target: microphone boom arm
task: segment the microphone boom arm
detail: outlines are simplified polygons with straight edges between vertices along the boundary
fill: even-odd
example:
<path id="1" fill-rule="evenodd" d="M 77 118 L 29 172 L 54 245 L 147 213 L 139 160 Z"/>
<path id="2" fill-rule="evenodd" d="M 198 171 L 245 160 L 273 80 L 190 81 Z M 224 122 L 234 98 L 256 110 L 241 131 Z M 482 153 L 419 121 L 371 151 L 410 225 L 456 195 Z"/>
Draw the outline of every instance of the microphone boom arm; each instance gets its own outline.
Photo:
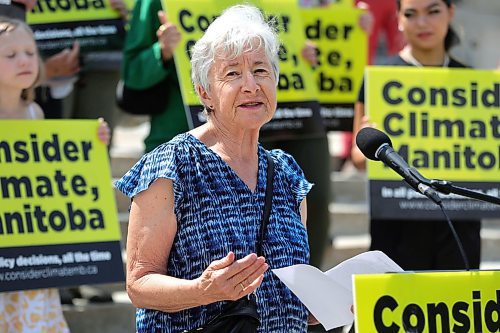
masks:
<path id="1" fill-rule="evenodd" d="M 500 198 L 492 196 L 479 192 L 474 191 L 461 187 L 456 186 L 452 184 L 452 182 L 444 180 L 434 179 L 429 180 L 421 175 L 415 168 L 411 167 L 409 170 L 412 175 L 416 178 L 422 183 L 427 185 L 437 191 L 443 194 L 447 195 L 451 193 L 457 194 L 466 197 L 490 203 L 500 205 Z"/>
<path id="2" fill-rule="evenodd" d="M 429 186 L 441 193 L 446 194 L 452 193 L 478 200 L 498 205 L 500 205 L 500 198 L 484 194 L 480 192 L 473 191 L 465 188 L 456 186 L 452 184 L 452 182 L 441 180 L 432 179 L 430 182 Z"/>

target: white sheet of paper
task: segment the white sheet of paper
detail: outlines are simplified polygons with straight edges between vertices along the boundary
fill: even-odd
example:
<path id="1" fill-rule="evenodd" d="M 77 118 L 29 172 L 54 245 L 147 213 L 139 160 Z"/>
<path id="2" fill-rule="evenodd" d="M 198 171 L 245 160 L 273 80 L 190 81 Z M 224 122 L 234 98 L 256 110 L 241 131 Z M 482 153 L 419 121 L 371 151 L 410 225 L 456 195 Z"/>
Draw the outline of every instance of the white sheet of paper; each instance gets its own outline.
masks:
<path id="1" fill-rule="evenodd" d="M 296 295 L 323 326 L 327 330 L 342 326 L 351 324 L 353 321 L 353 315 L 350 309 L 353 303 L 352 286 L 352 274 L 373 274 L 389 272 L 404 272 L 401 268 L 382 252 L 378 251 L 370 251 L 358 255 L 343 262 L 324 273 L 315 267 L 309 265 L 301 264 L 272 270 L 289 289 Z"/>

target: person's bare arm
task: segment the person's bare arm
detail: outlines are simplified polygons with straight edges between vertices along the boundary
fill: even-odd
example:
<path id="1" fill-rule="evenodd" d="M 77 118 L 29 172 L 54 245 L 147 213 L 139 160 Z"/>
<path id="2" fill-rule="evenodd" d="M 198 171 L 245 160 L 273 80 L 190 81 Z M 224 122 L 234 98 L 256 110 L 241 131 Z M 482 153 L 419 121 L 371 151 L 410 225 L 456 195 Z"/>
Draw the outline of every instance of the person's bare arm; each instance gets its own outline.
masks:
<path id="1" fill-rule="evenodd" d="M 167 267 L 167 262 L 177 230 L 177 223 L 174 211 L 174 203 L 173 184 L 171 180 L 159 178 L 148 189 L 138 194 L 134 199 L 131 206 L 127 244 L 127 290 L 134 307 L 154 309 L 166 312 L 174 312 L 223 300 L 236 300 L 254 291 L 261 284 L 264 272 L 269 268 L 263 257 L 259 257 L 255 254 L 250 254 L 240 260 L 235 260 L 235 255 L 231 252 L 224 258 L 212 262 L 199 278 L 192 280 L 186 280 L 168 276 Z"/>
<path id="2" fill-rule="evenodd" d="M 357 169 L 362 170 L 366 170 L 366 158 L 360 150 L 356 144 L 356 140 L 355 139 L 357 134 L 362 128 L 367 127 L 372 127 L 373 125 L 369 123 L 368 117 L 365 114 L 365 108 L 364 103 L 360 102 L 356 102 L 354 108 L 353 133 L 354 141 L 353 139 L 351 150 L 351 160 L 353 164 Z"/>

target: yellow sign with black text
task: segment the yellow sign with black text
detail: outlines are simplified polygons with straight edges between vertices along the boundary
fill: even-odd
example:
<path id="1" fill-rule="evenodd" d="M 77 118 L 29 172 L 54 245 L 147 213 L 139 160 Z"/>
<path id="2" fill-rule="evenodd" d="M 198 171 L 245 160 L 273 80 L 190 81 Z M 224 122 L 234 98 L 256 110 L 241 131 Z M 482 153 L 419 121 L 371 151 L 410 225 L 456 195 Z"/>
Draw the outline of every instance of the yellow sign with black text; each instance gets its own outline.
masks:
<path id="1" fill-rule="evenodd" d="M 26 19 L 33 31 L 37 46 L 41 54 L 45 57 L 55 54 L 64 49 L 71 49 L 76 41 L 80 48 L 80 55 L 95 51 L 122 50 L 125 32 L 124 27 L 124 21 L 117 10 L 112 8 L 110 1 L 106 0 L 38 0 L 33 10 L 27 13 Z M 130 10 L 134 4 L 133 0 L 124 0 L 126 7 Z"/>
<path id="2" fill-rule="evenodd" d="M 318 97 L 312 69 L 302 57 L 300 52 L 306 43 L 306 38 L 303 32 L 303 23 L 299 8 L 296 1 L 290 0 L 260 0 L 262 1 L 256 2 L 268 17 L 274 18 L 279 29 L 279 37 L 281 41 L 280 60 L 280 75 L 278 85 L 278 102 L 285 102 L 317 101 Z"/>
<path id="3" fill-rule="evenodd" d="M 305 37 L 316 45 L 318 63 L 314 69 L 314 76 L 318 94 L 318 98 L 321 105 L 320 112 L 326 131 L 352 131 L 352 123 L 354 115 L 354 104 L 357 99 L 367 61 L 368 45 L 366 33 L 359 24 L 360 16 L 365 12 L 346 2 L 341 5 L 337 3 L 322 8 L 305 8 L 301 10 Z"/>
<path id="4" fill-rule="evenodd" d="M 315 69 L 315 80 L 317 84 L 319 99 L 320 103 L 354 103 L 357 98 L 367 60 L 367 36 L 358 23 L 360 17 L 365 11 L 352 7 L 334 5 L 324 8 L 314 8 L 301 10 L 306 38 L 314 42 L 318 50 L 318 65 Z"/>
<path id="5" fill-rule="evenodd" d="M 281 43 L 279 54 L 279 65 L 280 69 L 277 90 L 278 106 L 272 121 L 264 126 L 262 130 L 263 135 L 289 137 L 324 135 L 319 110 L 319 104 L 317 100 L 317 91 L 312 70 L 301 56 L 301 51 L 305 44 L 305 38 L 303 34 L 301 15 L 296 1 L 290 0 L 255 0 L 247 2 L 261 10 L 266 18 L 276 25 Z M 197 40 L 201 38 L 211 22 L 226 9 L 241 2 L 234 0 L 217 1 L 211 0 L 196 0 L 187 2 L 180 0 L 163 0 L 163 6 L 167 13 L 169 21 L 177 26 L 182 36 L 181 41 L 175 51 L 175 61 L 183 98 L 187 114 L 193 127 L 199 126 L 206 121 L 206 116 L 192 85 L 191 76 L 191 48 Z"/>
<path id="6" fill-rule="evenodd" d="M 280 75 L 278 89 L 278 101 L 283 102 L 291 102 L 317 99 L 313 76 L 313 72 L 306 65 L 300 54 L 300 50 L 305 44 L 305 38 L 302 31 L 302 24 L 299 9 L 291 0 L 268 1 L 262 0 L 248 2 L 258 7 L 269 17 L 273 17 L 279 30 L 279 35 L 282 43 L 280 55 Z M 234 0 L 216 1 L 207 0 L 189 1 L 163 0 L 170 21 L 176 25 L 183 36 L 181 43 L 175 50 L 175 58 L 182 88 L 185 93 L 183 97 L 188 104 L 199 104 L 200 102 L 194 91 L 192 84 L 189 70 L 190 66 L 190 49 L 198 39 L 202 37 L 209 24 L 225 9 L 240 2 Z"/>
<path id="7" fill-rule="evenodd" d="M 353 281 L 356 333 L 397 333 L 402 332 L 439 333 L 500 332 L 500 288 L 498 282 L 500 278 L 500 271 L 455 271 L 451 272 L 434 272 L 362 275 L 354 275 Z"/>
<path id="8" fill-rule="evenodd" d="M 191 79 L 191 49 L 197 40 L 201 38 L 208 27 L 221 12 L 228 1 L 198 0 L 193 0 L 188 2 L 177 0 L 162 0 L 163 8 L 167 14 L 168 20 L 176 26 L 182 36 L 179 44 L 175 50 L 175 61 L 184 104 L 189 105 L 198 105 L 201 103 L 194 90 Z"/>
<path id="9" fill-rule="evenodd" d="M 124 280 L 123 264 L 121 256 L 120 231 L 111 179 L 107 146 L 97 138 L 98 120 L 1 120 L 0 125 L 0 292 L 88 284 L 117 282 Z"/>
<path id="10" fill-rule="evenodd" d="M 107 147 L 97 137 L 98 121 L 49 121 L 2 120 L 0 126 L 0 248 L 25 246 L 79 243 L 120 240 L 120 233 L 110 175 Z"/>
<path id="11" fill-rule="evenodd" d="M 106 0 L 48 0 L 38 0 L 32 11 L 27 12 L 27 21 L 30 25 L 37 24 L 42 24 L 79 21 L 106 20 L 117 19 L 121 18 L 119 12 L 115 10 L 111 7 L 110 1 Z M 133 4 L 133 1 L 127 0 L 125 2 L 128 8 L 132 8 Z"/>
<path id="12" fill-rule="evenodd" d="M 376 67 L 368 67 L 366 74 L 365 105 L 370 122 L 388 135 L 396 152 L 427 179 L 450 181 L 457 187 L 495 197 L 500 197 L 500 116 L 498 112 L 500 105 L 500 71 L 496 71 L 450 68 Z M 439 206 L 402 182 L 401 176 L 380 162 L 368 161 L 370 214 L 373 219 L 437 220 L 443 218 Z M 500 206 L 473 199 L 450 192 L 441 195 L 443 205 L 452 220 L 477 220 L 488 217 L 497 217 L 500 212 Z"/>
<path id="13" fill-rule="evenodd" d="M 451 181 L 483 181 L 498 182 L 500 173 L 500 116 L 498 112 L 500 105 L 500 71 L 493 71 L 466 69 L 427 69 L 407 67 L 369 67 L 367 71 L 366 91 L 367 95 L 366 106 L 370 121 L 391 138 L 394 149 L 407 159 L 408 163 L 418 169 L 428 178 L 439 178 Z M 370 162 L 369 171 L 369 179 L 401 179 L 398 175 L 386 168 L 380 163 Z"/>

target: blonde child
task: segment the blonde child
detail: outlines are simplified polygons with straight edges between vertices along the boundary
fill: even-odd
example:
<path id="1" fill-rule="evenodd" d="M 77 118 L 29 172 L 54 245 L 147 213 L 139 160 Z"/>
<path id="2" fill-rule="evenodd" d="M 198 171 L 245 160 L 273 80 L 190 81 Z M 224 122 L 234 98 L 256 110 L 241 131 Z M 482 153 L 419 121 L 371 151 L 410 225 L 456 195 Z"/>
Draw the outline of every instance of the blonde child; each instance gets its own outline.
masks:
<path id="1" fill-rule="evenodd" d="M 0 119 L 44 119 L 43 110 L 33 101 L 34 87 L 41 82 L 43 76 L 42 65 L 31 29 L 24 22 L 14 19 L 0 16 Z M 57 289 L 40 289 L 32 290 L 0 293 L 0 333 L 67 333 L 69 330 L 62 312 L 59 295 Z M 106 122 L 101 119 L 101 124 L 98 131 L 98 135 L 101 141 L 108 144 L 109 140 L 109 129 Z"/>

